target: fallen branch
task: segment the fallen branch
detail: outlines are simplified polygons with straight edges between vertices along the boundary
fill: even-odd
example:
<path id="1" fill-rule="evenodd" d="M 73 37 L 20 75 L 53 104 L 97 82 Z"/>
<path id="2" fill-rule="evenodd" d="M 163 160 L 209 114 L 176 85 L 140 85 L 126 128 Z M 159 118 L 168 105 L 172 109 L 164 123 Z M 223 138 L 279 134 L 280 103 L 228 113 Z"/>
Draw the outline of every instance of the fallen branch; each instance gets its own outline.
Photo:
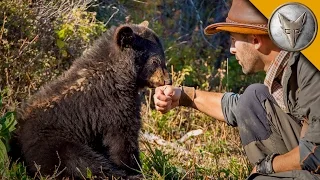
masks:
<path id="1" fill-rule="evenodd" d="M 179 151 L 180 152 L 184 153 L 185 154 L 190 154 L 190 152 L 188 150 L 177 143 L 175 142 L 171 142 L 167 141 L 160 137 L 154 134 L 145 132 L 144 134 L 143 132 L 141 136 L 143 137 L 142 140 L 145 141 L 149 142 L 150 143 L 154 143 L 158 145 L 164 146 L 168 146 Z"/>
<path id="2" fill-rule="evenodd" d="M 189 139 L 189 138 L 203 134 L 203 130 L 201 129 L 197 129 L 199 130 L 194 130 L 190 131 L 183 136 L 183 137 L 178 140 L 179 143 L 182 143 Z"/>
<path id="3" fill-rule="evenodd" d="M 167 141 L 160 137 L 154 134 L 146 132 L 142 133 L 141 134 L 142 140 L 150 143 L 154 143 L 163 146 L 168 146 L 170 147 L 186 154 L 190 154 L 190 151 L 189 151 L 184 147 L 179 144 L 182 143 L 189 139 L 189 138 L 203 134 L 203 130 L 199 129 L 198 130 L 194 130 L 187 133 L 181 138 L 175 142 L 173 142 Z"/>

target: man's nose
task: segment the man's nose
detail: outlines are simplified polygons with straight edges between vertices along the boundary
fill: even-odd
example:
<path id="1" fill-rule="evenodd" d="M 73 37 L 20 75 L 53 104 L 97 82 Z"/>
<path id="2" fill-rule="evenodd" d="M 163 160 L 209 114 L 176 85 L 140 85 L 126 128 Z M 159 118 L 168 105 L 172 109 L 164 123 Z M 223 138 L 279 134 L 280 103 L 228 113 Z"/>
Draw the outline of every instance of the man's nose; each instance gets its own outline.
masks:
<path id="1" fill-rule="evenodd" d="M 230 47 L 230 53 L 232 54 L 236 54 L 236 48 L 234 47 Z"/>

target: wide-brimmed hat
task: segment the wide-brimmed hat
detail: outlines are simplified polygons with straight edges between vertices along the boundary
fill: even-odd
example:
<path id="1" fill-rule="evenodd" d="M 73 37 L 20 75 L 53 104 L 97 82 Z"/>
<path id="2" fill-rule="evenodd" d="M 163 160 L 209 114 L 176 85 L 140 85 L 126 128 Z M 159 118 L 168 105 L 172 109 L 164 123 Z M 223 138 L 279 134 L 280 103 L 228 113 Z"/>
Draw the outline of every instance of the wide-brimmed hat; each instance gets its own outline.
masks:
<path id="1" fill-rule="evenodd" d="M 266 17 L 248 0 L 233 0 L 230 10 L 226 19 L 226 22 L 223 22 L 212 24 L 208 26 L 204 29 L 205 34 L 210 35 L 214 34 L 221 31 L 225 31 L 244 34 L 268 34 L 268 26 L 267 28 L 268 21 Z"/>

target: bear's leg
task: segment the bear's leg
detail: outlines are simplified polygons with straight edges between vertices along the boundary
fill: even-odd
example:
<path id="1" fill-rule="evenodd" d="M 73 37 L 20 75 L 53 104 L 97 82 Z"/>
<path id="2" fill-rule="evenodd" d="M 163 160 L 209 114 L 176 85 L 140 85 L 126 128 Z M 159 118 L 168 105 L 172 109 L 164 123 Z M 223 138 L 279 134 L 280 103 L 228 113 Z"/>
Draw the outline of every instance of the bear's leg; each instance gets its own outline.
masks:
<path id="1" fill-rule="evenodd" d="M 108 146 L 109 148 L 110 159 L 115 163 L 120 166 L 124 169 L 126 169 L 128 175 L 135 175 L 140 174 L 141 169 L 140 171 L 141 165 L 139 155 L 139 151 L 138 136 L 133 134 L 125 136 L 121 135 L 113 135 L 112 138 L 106 138 L 105 136 L 104 142 L 105 146 Z"/>
<path id="2" fill-rule="evenodd" d="M 63 176 L 72 176 L 78 178 L 87 177 L 87 169 L 90 169 L 93 176 L 108 177 L 110 180 L 113 177 L 126 177 L 126 172 L 110 161 L 107 156 L 94 151 L 93 149 L 86 145 L 77 144 L 68 142 L 61 146 L 60 145 L 59 155 L 61 162 L 62 167 L 66 167 L 66 169 Z"/>
<path id="3" fill-rule="evenodd" d="M 91 169 L 90 170 L 93 176 L 106 177 L 110 179 L 113 177 L 126 177 L 126 171 L 122 169 L 118 166 L 110 161 L 107 156 L 94 151 L 94 150 L 87 145 L 72 142 L 68 142 L 60 139 L 52 140 L 51 141 L 42 139 L 42 141 L 39 141 L 34 145 L 28 148 L 28 150 L 24 151 L 26 162 L 28 166 L 28 170 L 34 175 L 39 173 L 43 176 L 47 176 L 58 175 L 57 179 L 61 179 L 64 177 L 69 177 L 72 179 L 83 179 L 83 177 L 87 177 L 87 169 Z M 38 168 L 34 165 L 36 164 Z"/>

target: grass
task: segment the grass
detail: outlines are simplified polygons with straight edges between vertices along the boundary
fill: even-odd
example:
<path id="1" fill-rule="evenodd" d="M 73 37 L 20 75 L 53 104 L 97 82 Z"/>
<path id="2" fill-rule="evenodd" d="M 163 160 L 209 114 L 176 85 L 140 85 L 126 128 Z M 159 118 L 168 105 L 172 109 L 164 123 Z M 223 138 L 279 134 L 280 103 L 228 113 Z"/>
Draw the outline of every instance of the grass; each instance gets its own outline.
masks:
<path id="1" fill-rule="evenodd" d="M 146 107 L 145 110 L 149 110 L 148 112 L 144 111 L 142 113 L 144 125 L 142 131 L 155 134 L 162 139 L 166 141 L 168 145 L 161 143 L 147 141 L 147 146 L 142 137 L 141 142 L 141 149 L 143 156 L 148 158 L 143 158 L 144 166 L 147 172 L 152 172 L 152 167 L 159 173 L 156 179 L 245 179 L 251 170 L 251 167 L 243 151 L 237 129 L 229 127 L 224 123 L 219 122 L 208 116 L 196 110 L 190 108 L 180 107 L 172 110 L 168 113 L 163 115 Z M 203 133 L 197 136 L 192 137 L 180 144 L 178 140 L 189 131 L 201 129 Z M 170 171 L 175 174 L 174 178 L 168 177 Z M 167 171 L 157 169 L 158 166 L 166 169 Z M 177 146 L 173 146 L 169 143 L 177 144 Z M 154 160 L 154 164 L 148 162 Z M 162 163 L 157 163 L 160 159 Z M 167 172 L 167 174 L 162 172 Z"/>

